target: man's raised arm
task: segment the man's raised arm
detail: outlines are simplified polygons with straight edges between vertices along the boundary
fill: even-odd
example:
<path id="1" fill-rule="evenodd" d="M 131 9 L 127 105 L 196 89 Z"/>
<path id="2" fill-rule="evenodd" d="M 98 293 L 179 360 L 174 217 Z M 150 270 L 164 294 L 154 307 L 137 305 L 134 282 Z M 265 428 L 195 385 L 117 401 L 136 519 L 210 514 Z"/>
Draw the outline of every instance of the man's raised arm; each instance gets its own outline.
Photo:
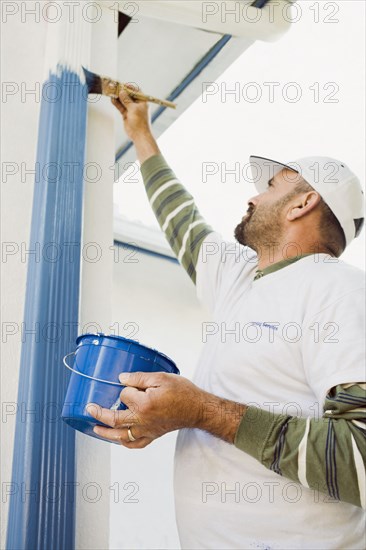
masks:
<path id="1" fill-rule="evenodd" d="M 141 166 L 141 171 L 145 187 L 150 204 L 161 227 L 174 253 L 194 283 L 196 283 L 196 267 L 199 250 L 203 240 L 213 229 L 207 224 L 200 214 L 195 204 L 192 196 L 177 179 L 174 173 L 166 162 L 159 149 L 151 130 L 148 103 L 132 100 L 126 92 L 122 91 L 118 100 L 111 100 L 123 116 L 125 129 L 129 137 L 134 143 Z"/>

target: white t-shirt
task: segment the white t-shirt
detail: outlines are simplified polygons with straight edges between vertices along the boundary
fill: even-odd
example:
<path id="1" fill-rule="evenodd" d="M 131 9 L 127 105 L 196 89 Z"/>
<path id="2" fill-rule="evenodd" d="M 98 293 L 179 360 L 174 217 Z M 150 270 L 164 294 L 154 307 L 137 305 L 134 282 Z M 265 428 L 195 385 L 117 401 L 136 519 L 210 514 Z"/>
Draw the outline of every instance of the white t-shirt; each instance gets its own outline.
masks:
<path id="1" fill-rule="evenodd" d="M 217 232 L 208 234 L 201 246 L 197 267 L 197 296 L 210 313 L 202 327 L 203 350 L 198 362 L 194 383 L 208 392 L 234 401 L 252 405 L 278 413 L 304 417 L 321 417 L 324 399 L 328 389 L 338 384 L 364 381 L 364 272 L 326 254 L 307 256 L 279 270 L 254 281 L 257 259 L 254 251 L 237 243 L 225 242 Z M 333 501 L 326 495 L 305 487 L 273 472 L 241 450 L 201 430 L 180 430 L 177 443 L 175 466 L 175 491 L 177 524 L 183 549 L 230 549 L 360 549 L 365 547 L 365 515 L 361 509 L 347 503 Z"/>

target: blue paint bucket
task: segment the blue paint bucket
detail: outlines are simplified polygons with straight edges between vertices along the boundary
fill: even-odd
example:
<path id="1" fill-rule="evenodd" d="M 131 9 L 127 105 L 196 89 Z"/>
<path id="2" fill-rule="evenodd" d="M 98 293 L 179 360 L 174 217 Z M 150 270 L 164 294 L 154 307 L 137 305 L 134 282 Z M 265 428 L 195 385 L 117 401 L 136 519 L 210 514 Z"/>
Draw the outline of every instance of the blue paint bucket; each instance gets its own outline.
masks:
<path id="1" fill-rule="evenodd" d="M 120 400 L 120 392 L 124 386 L 119 382 L 118 375 L 123 372 L 162 372 L 180 374 L 174 362 L 166 355 L 154 349 L 141 344 L 137 341 L 119 336 L 99 334 L 86 334 L 78 337 L 76 341 L 77 349 L 64 357 L 64 364 L 72 373 L 68 387 L 62 412 L 62 419 L 73 428 L 95 438 L 102 439 L 94 433 L 93 428 L 97 425 L 104 425 L 89 414 L 86 409 L 86 405 L 92 402 L 112 410 L 120 410 L 128 408 Z M 74 356 L 73 367 L 67 363 L 67 358 Z"/>

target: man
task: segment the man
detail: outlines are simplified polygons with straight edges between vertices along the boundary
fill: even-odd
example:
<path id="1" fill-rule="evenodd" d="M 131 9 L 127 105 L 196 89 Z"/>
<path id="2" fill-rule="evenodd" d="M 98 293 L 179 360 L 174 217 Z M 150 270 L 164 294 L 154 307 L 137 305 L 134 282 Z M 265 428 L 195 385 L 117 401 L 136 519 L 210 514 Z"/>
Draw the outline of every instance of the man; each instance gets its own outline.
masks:
<path id="1" fill-rule="evenodd" d="M 360 183 L 344 164 L 328 159 L 301 159 L 296 169 L 260 158 L 251 158 L 259 194 L 248 201 L 249 210 L 235 230 L 236 243 L 228 243 L 202 219 L 193 200 L 166 163 L 151 132 L 147 104 L 131 100 L 124 92 L 114 103 L 123 116 L 126 132 L 135 144 L 149 201 L 178 259 L 196 285 L 198 296 L 214 317 L 193 383 L 182 377 L 158 373 L 121 374 L 120 381 L 125 385 L 120 398 L 131 410 L 117 412 L 91 407 L 89 412 L 111 428 L 95 427 L 97 434 L 130 448 L 142 448 L 169 431 L 179 429 L 176 453 L 175 484 L 177 523 L 183 548 L 347 549 L 364 547 L 365 505 L 365 376 L 363 359 L 364 319 L 364 273 L 336 259 L 360 231 L 363 223 L 363 201 Z"/>

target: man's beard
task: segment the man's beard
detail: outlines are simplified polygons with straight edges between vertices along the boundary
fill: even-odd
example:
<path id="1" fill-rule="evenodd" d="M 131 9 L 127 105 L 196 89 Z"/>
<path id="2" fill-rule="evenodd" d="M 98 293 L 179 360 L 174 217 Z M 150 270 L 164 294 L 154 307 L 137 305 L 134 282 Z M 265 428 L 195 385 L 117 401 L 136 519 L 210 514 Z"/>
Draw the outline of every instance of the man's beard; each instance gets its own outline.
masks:
<path id="1" fill-rule="evenodd" d="M 249 247 L 256 251 L 258 255 L 266 247 L 275 247 L 279 245 L 282 240 L 283 232 L 283 211 L 284 207 L 295 194 L 291 192 L 272 204 L 268 205 L 260 205 L 256 207 L 250 207 L 246 216 L 236 227 L 234 233 L 235 239 L 241 244 Z"/>

